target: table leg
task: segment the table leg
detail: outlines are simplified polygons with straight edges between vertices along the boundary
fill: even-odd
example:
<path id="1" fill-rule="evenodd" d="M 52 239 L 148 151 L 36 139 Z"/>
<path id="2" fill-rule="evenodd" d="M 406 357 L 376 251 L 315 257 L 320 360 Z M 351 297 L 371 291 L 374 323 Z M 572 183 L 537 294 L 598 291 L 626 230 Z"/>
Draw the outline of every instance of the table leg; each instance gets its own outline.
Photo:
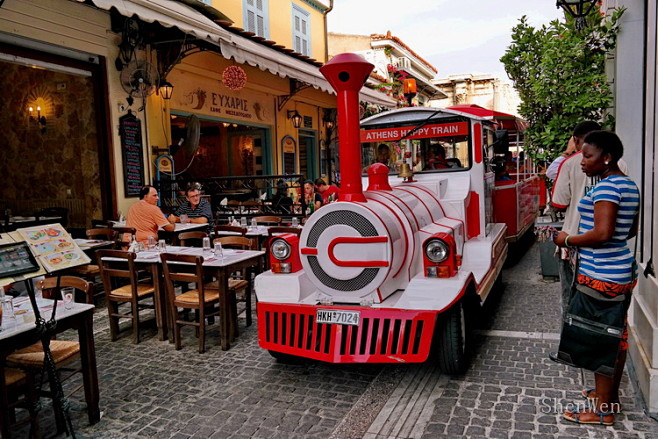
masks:
<path id="1" fill-rule="evenodd" d="M 163 341 L 168 339 L 168 319 L 165 285 L 162 278 L 161 268 L 161 264 L 151 264 L 151 273 L 155 292 L 154 295 L 154 302 L 156 317 L 156 322 L 158 330 L 158 340 Z"/>
<path id="2" fill-rule="evenodd" d="M 99 388 L 96 359 L 93 331 L 93 313 L 90 311 L 85 313 L 80 326 L 78 329 L 79 336 L 81 363 L 82 367 L 85 398 L 87 405 L 88 416 L 90 424 L 95 424 L 100 420 L 99 397 Z"/>
<path id="3" fill-rule="evenodd" d="M 222 350 L 228 350 L 230 347 L 230 329 L 231 325 L 230 320 L 230 314 L 229 283 L 229 273 L 226 267 L 223 267 L 218 270 L 218 283 L 221 289 L 220 294 L 220 304 L 221 308 L 220 312 L 221 326 L 221 344 Z"/>
<path id="4" fill-rule="evenodd" d="M 6 409 L 9 405 L 6 386 L 5 379 L 4 361 L 4 357 L 0 359 L 0 401 L 1 405 L 4 409 L 0 415 L 2 418 L 2 423 L 1 436 L 3 439 L 12 437 L 9 426 L 11 421 L 10 414 L 10 410 Z"/>

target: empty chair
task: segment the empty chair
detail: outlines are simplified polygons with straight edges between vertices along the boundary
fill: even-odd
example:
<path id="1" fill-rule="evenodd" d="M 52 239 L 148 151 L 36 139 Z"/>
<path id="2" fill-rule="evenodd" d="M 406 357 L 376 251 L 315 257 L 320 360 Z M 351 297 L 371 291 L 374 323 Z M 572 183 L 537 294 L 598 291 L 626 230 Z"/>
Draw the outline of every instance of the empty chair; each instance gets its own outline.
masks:
<path id="1" fill-rule="evenodd" d="M 204 284 L 204 272 L 202 264 L 204 260 L 202 256 L 162 253 L 161 258 L 167 294 L 167 301 L 171 317 L 170 321 L 173 325 L 174 339 L 176 350 L 181 349 L 181 326 L 193 326 L 197 328 L 199 343 L 199 353 L 205 352 L 206 318 L 220 316 L 220 325 L 222 321 L 220 305 L 220 294 L 225 294 L 217 288 Z M 196 311 L 195 321 L 189 321 L 179 318 L 178 308 L 191 309 Z M 176 283 L 186 284 L 195 283 L 195 288 L 180 294 L 176 295 Z"/>
<path id="2" fill-rule="evenodd" d="M 40 222 L 46 222 L 49 220 L 44 220 L 44 218 L 53 217 L 58 217 L 62 220 L 53 220 L 53 222 L 59 222 L 64 228 L 68 227 L 68 221 L 69 209 L 64 207 L 47 207 L 42 209 L 41 209 L 35 213 L 36 220 Z"/>
<path id="3" fill-rule="evenodd" d="M 257 213 L 261 211 L 262 204 L 258 201 L 254 200 L 248 200 L 241 203 L 242 209 L 244 211 L 247 213 Z"/>
<path id="4" fill-rule="evenodd" d="M 80 360 L 80 345 L 78 341 L 60 340 L 52 339 L 50 343 L 50 350 L 56 368 L 59 372 L 61 381 L 65 381 L 78 373 L 82 373 L 81 366 L 69 367 Z M 93 303 L 93 284 L 77 277 L 69 276 L 61 276 L 59 280 L 55 277 L 41 279 L 36 288 L 41 289 L 45 298 L 60 298 L 57 290 L 58 282 L 60 287 L 71 287 L 75 288 L 74 301 L 85 303 Z M 8 366 L 21 369 L 33 373 L 41 373 L 45 357 L 42 342 L 40 341 L 26 347 L 15 351 L 7 357 L 6 362 Z M 82 382 L 70 391 L 72 393 L 83 387 Z M 49 392 L 41 392 L 46 396 L 53 397 Z"/>
<path id="5" fill-rule="evenodd" d="M 247 227 L 224 225 L 216 225 L 214 228 L 214 237 L 227 236 L 245 236 L 247 232 Z"/>
<path id="6" fill-rule="evenodd" d="M 244 292 L 244 299 L 246 310 L 246 323 L 248 327 L 252 324 L 251 307 L 251 292 L 246 290 L 250 283 L 247 280 L 246 269 L 235 273 L 229 278 L 229 291 L 235 294 L 237 299 L 237 292 Z M 248 250 L 252 249 L 252 240 L 245 237 L 237 236 L 227 236 L 225 237 L 215 238 L 213 243 L 221 243 L 223 248 L 233 249 Z M 215 282 L 211 285 L 218 287 L 218 286 Z M 237 324 L 235 328 L 237 333 Z M 237 308 L 235 313 L 237 316 Z"/>
<path id="7" fill-rule="evenodd" d="M 178 239 L 181 246 L 188 246 L 201 247 L 203 238 L 210 237 L 205 231 L 190 231 L 188 232 L 183 232 L 178 235 Z"/>
<path id="8" fill-rule="evenodd" d="M 112 226 L 112 229 L 116 232 L 115 241 L 115 250 L 127 250 L 129 246 L 129 236 L 135 236 L 136 232 L 136 229 L 132 227 L 118 226 Z"/>
<path id="9" fill-rule="evenodd" d="M 72 268 L 67 272 L 81 277 L 93 283 L 96 277 L 101 275 L 98 265 L 91 263 L 88 264 Z M 116 242 L 116 231 L 110 228 L 104 227 L 106 228 L 96 228 L 88 229 L 86 232 L 87 239 L 92 239 L 110 241 Z"/>
<path id="10" fill-rule="evenodd" d="M 253 218 L 256 222 L 258 224 L 275 226 L 281 224 L 282 220 L 281 217 L 277 216 L 258 216 Z"/>
<path id="11" fill-rule="evenodd" d="M 0 413 L 8 414 L 9 424 L 6 428 L 7 430 L 24 424 L 30 421 L 31 427 L 30 432 L 32 438 L 40 438 L 41 434 L 36 411 L 35 412 L 36 399 L 34 389 L 35 389 L 33 375 L 25 372 L 19 369 L 11 368 L 5 368 L 4 375 L 6 394 L 8 402 L 7 406 L 0 406 Z M 27 410 L 28 414 L 27 418 L 16 420 L 15 408 L 21 408 Z M 0 427 L 3 421 L 0 416 Z M 4 426 L 1 430 L 5 430 Z"/>
<path id="12" fill-rule="evenodd" d="M 155 290 L 151 279 L 140 279 L 135 260 L 136 254 L 131 252 L 116 250 L 98 250 L 96 254 L 102 277 L 107 304 L 112 342 L 118 339 L 120 319 L 130 319 L 132 323 L 133 333 L 132 339 L 133 343 L 139 343 L 140 337 L 140 310 L 147 308 L 154 308 L 154 306 L 144 303 L 145 299 L 151 298 L 155 300 Z M 130 304 L 130 313 L 119 313 L 121 304 Z M 114 281 L 121 281 L 130 283 L 113 289 Z M 161 316 L 156 315 L 156 320 Z"/>

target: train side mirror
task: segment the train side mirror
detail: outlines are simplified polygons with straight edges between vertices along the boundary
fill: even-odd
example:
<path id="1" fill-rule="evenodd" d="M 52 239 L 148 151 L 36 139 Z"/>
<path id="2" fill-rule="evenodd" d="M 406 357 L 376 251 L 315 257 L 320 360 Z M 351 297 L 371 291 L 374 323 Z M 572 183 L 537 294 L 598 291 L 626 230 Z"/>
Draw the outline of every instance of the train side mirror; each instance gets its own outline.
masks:
<path id="1" fill-rule="evenodd" d="M 496 130 L 494 134 L 495 139 L 493 145 L 495 155 L 496 154 L 506 154 L 509 149 L 509 136 L 507 130 Z"/>

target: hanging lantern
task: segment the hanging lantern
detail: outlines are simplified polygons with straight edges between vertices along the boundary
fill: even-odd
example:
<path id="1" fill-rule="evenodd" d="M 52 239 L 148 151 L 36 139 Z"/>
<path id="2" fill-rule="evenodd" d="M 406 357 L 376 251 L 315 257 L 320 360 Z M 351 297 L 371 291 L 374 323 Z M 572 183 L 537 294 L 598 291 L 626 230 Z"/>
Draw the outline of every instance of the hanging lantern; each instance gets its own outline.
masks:
<path id="1" fill-rule="evenodd" d="M 232 90 L 240 90 L 246 85 L 247 81 L 247 75 L 243 68 L 236 66 L 228 66 L 222 73 L 222 78 L 221 82 L 227 87 Z"/>

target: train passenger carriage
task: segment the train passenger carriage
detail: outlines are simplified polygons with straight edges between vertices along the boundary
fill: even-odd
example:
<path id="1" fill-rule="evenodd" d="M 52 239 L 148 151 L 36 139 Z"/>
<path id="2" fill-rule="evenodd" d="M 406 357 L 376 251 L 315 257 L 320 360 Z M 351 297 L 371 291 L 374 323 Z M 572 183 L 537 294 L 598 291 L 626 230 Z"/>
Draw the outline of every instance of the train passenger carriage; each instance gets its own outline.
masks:
<path id="1" fill-rule="evenodd" d="M 325 206 L 309 217 L 300 236 L 290 234 L 274 237 L 269 244 L 271 270 L 256 277 L 259 344 L 278 358 L 296 356 L 337 363 L 386 362 L 422 362 L 427 360 L 433 345 L 437 351 L 437 360 L 443 372 L 458 373 L 466 367 L 467 322 L 472 312 L 486 300 L 500 274 L 508 249 L 506 224 L 495 221 L 495 202 L 492 197 L 496 181 L 490 165 L 494 156 L 495 126 L 492 121 L 458 110 L 427 108 L 407 108 L 390 111 L 359 121 L 358 92 L 373 67 L 357 54 L 341 54 L 320 69 L 338 93 L 338 122 L 340 149 L 341 191 L 339 201 Z M 374 163 L 381 144 L 390 151 L 387 163 Z"/>

